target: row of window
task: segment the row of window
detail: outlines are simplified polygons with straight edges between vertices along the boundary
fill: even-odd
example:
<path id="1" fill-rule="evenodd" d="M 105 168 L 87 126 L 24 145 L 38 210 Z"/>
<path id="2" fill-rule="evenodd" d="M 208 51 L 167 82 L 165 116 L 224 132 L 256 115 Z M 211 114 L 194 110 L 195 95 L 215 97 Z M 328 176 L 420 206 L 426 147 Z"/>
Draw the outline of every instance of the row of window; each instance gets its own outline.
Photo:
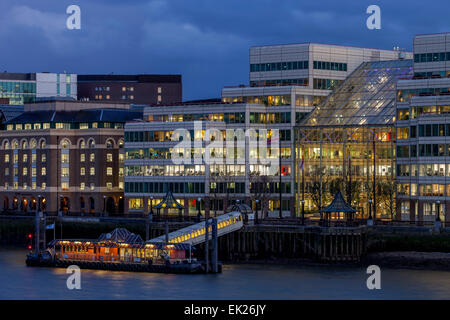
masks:
<path id="1" fill-rule="evenodd" d="M 286 123 L 290 124 L 291 122 L 291 112 L 271 113 L 252 113 L 254 112 L 250 113 L 250 117 L 249 122 L 252 124 L 275 124 Z"/>
<path id="2" fill-rule="evenodd" d="M 47 123 L 29 123 L 21 124 L 23 123 L 11 124 L 7 124 L 5 129 L 9 131 L 14 130 L 25 130 L 58 129 L 90 129 L 105 128 L 124 129 L 124 123 L 106 122 L 89 122 L 84 123 L 70 122 L 49 122 L 51 123 L 45 122 Z"/>
<path id="3" fill-rule="evenodd" d="M 149 115 L 146 119 L 150 122 L 174 122 L 197 121 L 222 121 L 228 124 L 239 123 L 245 123 L 245 113 L 241 112 L 236 113 L 210 113 L 202 114 L 198 113 L 190 114 L 184 114 L 162 115 Z"/>
<path id="4" fill-rule="evenodd" d="M 329 90 L 333 90 L 340 85 L 343 81 L 344 80 L 328 79 L 322 79 L 314 78 L 313 81 L 313 87 L 314 89 Z"/>
<path id="5" fill-rule="evenodd" d="M 125 182 L 125 192 L 130 193 L 165 193 L 170 190 L 174 193 L 193 193 L 198 194 L 205 193 L 205 183 L 197 182 Z"/>
<path id="6" fill-rule="evenodd" d="M 450 52 L 440 52 L 438 53 L 428 53 L 414 54 L 414 62 L 417 63 L 431 62 L 446 61 L 450 61 Z"/>
<path id="7" fill-rule="evenodd" d="M 256 72 L 277 71 L 291 70 L 308 69 L 309 67 L 309 61 L 294 61 L 290 62 L 280 62 L 268 63 L 254 64 L 250 64 L 250 72 Z"/>
<path id="8" fill-rule="evenodd" d="M 276 79 L 266 80 L 250 81 L 250 87 L 256 87 L 275 86 L 308 86 L 309 84 L 309 79 L 307 78 L 301 78 L 299 79 Z"/>
<path id="9" fill-rule="evenodd" d="M 410 176 L 415 177 L 419 176 L 420 177 L 433 177 L 442 176 L 440 177 L 446 176 L 450 177 L 450 164 L 439 163 L 437 164 L 401 164 L 397 165 L 397 176 L 404 177 L 408 177 Z"/>
<path id="10" fill-rule="evenodd" d="M 450 184 L 407 184 L 399 183 L 397 186 L 397 191 L 399 195 L 414 196 L 450 196 Z"/>
<path id="11" fill-rule="evenodd" d="M 345 71 L 347 71 L 347 63 L 328 62 L 320 61 L 314 61 L 313 63 L 313 67 L 314 69 L 323 70 Z"/>
<path id="12" fill-rule="evenodd" d="M 450 94 L 450 88 L 446 87 L 441 87 L 443 88 L 430 88 L 408 89 L 402 89 L 397 91 L 397 101 L 400 102 L 405 102 L 409 101 L 412 96 L 425 96 L 442 95 L 446 95 Z"/>
<path id="13" fill-rule="evenodd" d="M 36 92 L 36 83 L 30 82 L 11 82 L 13 81 L 6 82 L 0 81 L 0 93 L 14 93 L 35 94 Z"/>
<path id="14" fill-rule="evenodd" d="M 172 159 L 172 154 L 182 157 L 187 151 L 181 148 L 148 148 L 142 149 L 126 149 L 125 156 L 127 160 L 142 159 L 161 160 L 168 159 Z M 280 155 L 282 159 L 289 159 L 291 156 L 291 147 L 281 147 L 280 150 Z M 201 155 L 204 156 L 205 148 L 191 148 L 191 158 L 197 155 Z M 270 158 L 278 158 L 278 152 L 277 148 L 267 148 L 267 156 Z M 209 151 L 212 153 L 214 151 L 226 156 L 226 149 L 218 151 L 216 150 L 220 148 L 218 148 Z M 253 147 L 249 152 L 255 152 Z M 235 149 L 235 153 L 237 152 Z"/>
<path id="15" fill-rule="evenodd" d="M 450 71 L 433 71 L 431 72 L 415 72 L 414 74 L 414 78 L 441 78 L 450 77 Z"/>
<path id="16" fill-rule="evenodd" d="M 36 190 L 37 188 L 37 184 L 36 182 L 32 182 L 30 187 L 28 183 L 24 182 L 21 187 L 22 190 Z M 12 186 L 10 186 L 8 182 L 5 182 L 4 187 L 6 190 L 10 189 L 14 190 L 18 190 L 19 186 L 18 182 L 14 182 Z M 65 190 L 69 190 L 69 183 L 67 182 L 62 182 L 61 185 L 61 189 Z M 79 187 L 81 191 L 86 190 L 87 188 L 86 183 L 82 182 Z M 112 182 L 107 182 L 105 185 L 108 190 L 112 190 L 113 186 Z M 40 188 L 41 190 L 45 190 L 47 186 L 46 182 L 42 182 Z M 89 188 L 91 191 L 95 190 L 95 185 L 94 183 L 90 183 Z M 118 188 L 123 191 L 123 182 L 119 182 L 119 184 Z"/>
<path id="17" fill-rule="evenodd" d="M 69 168 L 65 167 L 64 167 L 62 168 L 61 169 L 61 176 L 64 177 L 69 177 Z M 106 175 L 108 176 L 112 176 L 113 174 L 113 168 L 111 167 L 106 167 Z M 22 170 L 22 176 L 27 176 L 28 174 L 28 167 L 23 167 Z M 32 177 L 36 177 L 36 173 L 37 169 L 33 166 L 31 169 L 31 175 Z M 81 176 L 85 176 L 86 172 L 86 168 L 81 166 L 80 170 L 80 174 Z M 92 176 L 96 175 L 95 174 L 95 168 L 90 166 L 89 170 L 89 174 Z M 41 167 L 41 176 L 46 176 L 46 167 Z M 4 174 L 5 176 L 9 176 L 10 172 L 10 168 L 5 168 Z M 15 176 L 19 175 L 18 174 L 19 169 L 17 168 L 13 168 L 14 177 Z M 123 176 L 123 168 L 119 168 L 119 176 Z"/>
<path id="18" fill-rule="evenodd" d="M 417 145 L 397 146 L 397 158 L 420 157 L 431 157 L 450 156 L 450 144 L 419 144 L 417 148 Z"/>
<path id="19" fill-rule="evenodd" d="M 450 105 L 444 105 L 440 106 L 421 106 L 413 107 L 406 109 L 398 109 L 397 112 L 397 119 L 400 120 L 406 120 L 418 118 L 422 116 L 430 115 L 443 114 L 449 114 L 450 112 Z"/>

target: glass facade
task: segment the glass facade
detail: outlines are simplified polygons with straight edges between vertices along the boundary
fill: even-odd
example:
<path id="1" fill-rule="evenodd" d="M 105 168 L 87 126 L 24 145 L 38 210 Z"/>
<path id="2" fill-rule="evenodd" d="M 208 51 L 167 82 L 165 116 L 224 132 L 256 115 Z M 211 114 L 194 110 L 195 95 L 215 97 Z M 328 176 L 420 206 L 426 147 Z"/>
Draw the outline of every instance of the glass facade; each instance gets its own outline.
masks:
<path id="1" fill-rule="evenodd" d="M 319 210 L 330 203 L 336 192 L 340 190 L 346 199 L 358 212 L 359 217 L 368 216 L 370 199 L 376 204 L 373 208 L 378 218 L 391 219 L 395 213 L 395 177 L 396 133 L 394 125 L 396 111 L 395 107 L 396 83 L 398 78 L 412 73 L 412 60 L 400 60 L 398 61 L 368 62 L 361 65 L 323 102 L 314 109 L 295 130 L 296 214 L 300 215 L 301 201 L 305 200 L 306 214 L 318 216 Z"/>
<path id="2" fill-rule="evenodd" d="M 26 103 L 34 102 L 36 97 L 36 83 L 32 82 L 10 81 L 0 81 L 0 98 L 9 98 L 9 104 L 14 105 L 22 105 Z"/>

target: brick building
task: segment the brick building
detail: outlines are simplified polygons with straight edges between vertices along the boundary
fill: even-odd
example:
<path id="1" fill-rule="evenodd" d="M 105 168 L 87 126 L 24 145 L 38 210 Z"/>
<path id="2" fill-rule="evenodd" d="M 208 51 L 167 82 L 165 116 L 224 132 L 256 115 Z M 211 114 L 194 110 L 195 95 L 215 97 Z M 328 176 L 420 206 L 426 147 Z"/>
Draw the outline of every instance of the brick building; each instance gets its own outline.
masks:
<path id="1" fill-rule="evenodd" d="M 19 116 L 7 121 L 2 128 L 2 137 L 0 141 L 0 193 L 3 211 L 25 211 L 36 210 L 39 206 L 49 214 L 55 214 L 60 210 L 67 214 L 74 213 L 99 214 L 106 211 L 111 214 L 123 212 L 123 130 L 125 121 L 141 118 L 143 113 L 128 110 L 130 105 L 124 104 L 100 103 L 52 100 L 25 105 L 25 112 Z"/>

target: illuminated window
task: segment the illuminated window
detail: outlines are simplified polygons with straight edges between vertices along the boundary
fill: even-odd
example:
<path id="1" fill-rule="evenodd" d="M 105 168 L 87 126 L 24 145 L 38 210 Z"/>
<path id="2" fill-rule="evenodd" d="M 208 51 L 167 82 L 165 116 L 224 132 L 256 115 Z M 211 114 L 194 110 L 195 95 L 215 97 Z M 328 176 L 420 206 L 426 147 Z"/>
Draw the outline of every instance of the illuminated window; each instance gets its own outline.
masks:
<path id="1" fill-rule="evenodd" d="M 92 167 L 90 169 L 90 175 L 95 175 L 95 169 L 96 168 Z"/>
<path id="2" fill-rule="evenodd" d="M 10 159 L 10 158 L 9 154 L 5 154 L 5 158 L 4 162 L 7 163 L 9 163 Z"/>
<path id="3" fill-rule="evenodd" d="M 68 182 L 62 182 L 61 184 L 61 188 L 64 190 L 68 190 L 69 189 L 69 185 Z"/>
<path id="4" fill-rule="evenodd" d="M 41 157 L 41 162 L 46 162 L 46 154 L 42 154 Z"/>
<path id="5" fill-rule="evenodd" d="M 85 162 L 85 154 L 81 154 L 80 157 L 80 162 Z"/>
<path id="6" fill-rule="evenodd" d="M 85 174 L 85 169 L 86 168 L 82 167 L 80 169 L 80 175 L 84 176 Z"/>
<path id="7" fill-rule="evenodd" d="M 90 162 L 94 162 L 95 160 L 95 155 L 96 154 L 92 153 L 90 155 Z"/>
<path id="8" fill-rule="evenodd" d="M 112 162 L 113 161 L 113 157 L 111 153 L 108 153 L 106 157 L 107 158 L 107 162 Z"/>
<path id="9" fill-rule="evenodd" d="M 113 171 L 112 167 L 107 167 L 107 174 L 108 176 L 112 176 L 113 175 Z"/>
<path id="10" fill-rule="evenodd" d="M 45 176 L 46 174 L 46 167 L 42 167 L 41 170 L 41 176 Z"/>
<path id="11" fill-rule="evenodd" d="M 23 176 L 26 176 L 28 173 L 28 168 L 24 167 L 23 170 Z"/>

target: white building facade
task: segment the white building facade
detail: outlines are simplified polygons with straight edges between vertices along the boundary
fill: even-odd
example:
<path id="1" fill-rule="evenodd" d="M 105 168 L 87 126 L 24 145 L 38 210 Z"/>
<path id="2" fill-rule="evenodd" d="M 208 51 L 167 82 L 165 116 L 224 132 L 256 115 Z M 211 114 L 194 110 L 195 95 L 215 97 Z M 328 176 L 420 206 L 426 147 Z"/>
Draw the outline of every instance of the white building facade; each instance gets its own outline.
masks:
<path id="1" fill-rule="evenodd" d="M 399 219 L 420 225 L 433 223 L 438 217 L 442 222 L 450 221 L 450 33 L 419 35 L 414 38 L 414 78 L 397 81 L 397 88 L 397 215 Z"/>

